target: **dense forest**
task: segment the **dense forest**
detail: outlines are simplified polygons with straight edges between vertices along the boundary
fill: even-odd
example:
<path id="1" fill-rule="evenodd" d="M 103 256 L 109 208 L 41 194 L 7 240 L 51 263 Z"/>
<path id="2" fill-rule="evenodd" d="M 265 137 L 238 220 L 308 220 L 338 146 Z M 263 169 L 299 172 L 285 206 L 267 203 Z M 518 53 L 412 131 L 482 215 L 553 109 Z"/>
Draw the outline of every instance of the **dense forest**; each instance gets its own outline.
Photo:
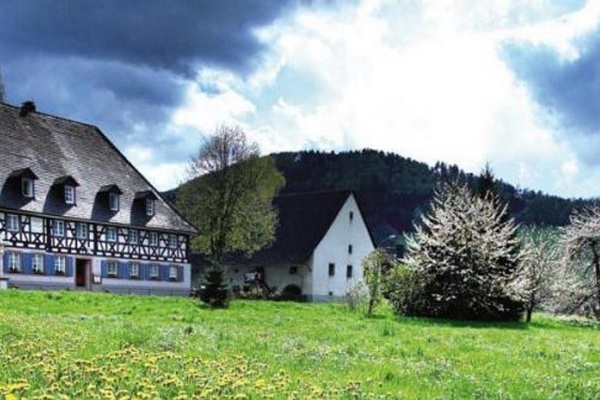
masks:
<path id="1" fill-rule="evenodd" d="M 282 193 L 330 190 L 353 190 L 359 198 L 367 221 L 377 245 L 394 246 L 401 240 L 401 233 L 413 231 L 413 223 L 420 214 L 427 209 L 436 187 L 441 183 L 458 179 L 474 188 L 478 181 L 477 175 L 466 173 L 456 166 L 440 162 L 432 166 L 395 154 L 372 150 L 362 150 L 337 153 L 310 151 L 275 153 L 271 155 L 275 159 L 277 168 L 282 172 L 287 182 Z M 542 192 L 516 188 L 509 184 L 497 179 L 496 187 L 504 202 L 508 204 L 511 215 L 521 224 L 560 226 L 567 224 L 572 210 L 581 207 L 592 200 L 568 199 L 547 195 Z M 165 193 L 166 198 L 173 201 L 176 195 L 176 189 Z"/>
<path id="2" fill-rule="evenodd" d="M 443 182 L 457 179 L 473 187 L 477 184 L 478 176 L 461 171 L 457 166 L 438 162 L 433 166 L 394 154 L 371 150 L 363 150 L 337 153 L 329 153 L 312 151 L 292 152 L 272 154 L 278 168 L 284 175 L 286 179 L 285 193 L 338 189 L 349 189 L 354 191 L 360 199 L 365 216 L 373 234 L 375 241 L 379 244 L 404 232 L 411 231 L 416 217 L 427 208 L 436 186 Z M 567 224 L 572 210 L 582 206 L 590 200 L 566 199 L 525 189 L 519 189 L 498 179 L 496 186 L 504 202 L 508 204 L 511 215 L 521 224 L 529 224 L 559 226 Z"/>

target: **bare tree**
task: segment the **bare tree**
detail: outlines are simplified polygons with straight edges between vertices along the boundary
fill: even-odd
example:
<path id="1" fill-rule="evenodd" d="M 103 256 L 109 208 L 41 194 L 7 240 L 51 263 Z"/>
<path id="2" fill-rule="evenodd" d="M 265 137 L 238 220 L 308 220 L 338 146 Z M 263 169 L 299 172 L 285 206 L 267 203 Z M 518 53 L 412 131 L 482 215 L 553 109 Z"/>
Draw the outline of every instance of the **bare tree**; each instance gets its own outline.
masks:
<path id="1" fill-rule="evenodd" d="M 570 218 L 570 224 L 563 229 L 561 239 L 564 249 L 569 261 L 573 263 L 574 268 L 580 267 L 583 277 L 591 280 L 593 288 L 593 292 L 590 297 L 594 314 L 596 318 L 600 318 L 600 206 L 594 205 L 573 213 Z"/>

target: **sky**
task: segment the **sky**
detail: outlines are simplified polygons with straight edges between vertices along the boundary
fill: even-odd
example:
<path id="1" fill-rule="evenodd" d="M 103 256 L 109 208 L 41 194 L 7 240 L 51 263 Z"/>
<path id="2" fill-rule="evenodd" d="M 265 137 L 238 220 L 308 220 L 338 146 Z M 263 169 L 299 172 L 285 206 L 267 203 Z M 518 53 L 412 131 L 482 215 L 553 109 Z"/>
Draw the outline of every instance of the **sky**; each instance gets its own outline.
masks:
<path id="1" fill-rule="evenodd" d="M 479 173 L 488 163 L 498 178 L 519 187 L 566 197 L 600 197 L 600 0 L 242 0 L 128 0 L 0 0 L 0 66 L 7 102 L 15 105 L 33 99 L 39 111 L 97 125 L 159 191 L 173 188 L 185 180 L 188 163 L 205 138 L 221 125 L 239 125 L 264 153 L 307 150 L 340 151 L 368 148 L 391 152 L 433 165 L 438 161 L 455 164 L 468 172 Z"/>

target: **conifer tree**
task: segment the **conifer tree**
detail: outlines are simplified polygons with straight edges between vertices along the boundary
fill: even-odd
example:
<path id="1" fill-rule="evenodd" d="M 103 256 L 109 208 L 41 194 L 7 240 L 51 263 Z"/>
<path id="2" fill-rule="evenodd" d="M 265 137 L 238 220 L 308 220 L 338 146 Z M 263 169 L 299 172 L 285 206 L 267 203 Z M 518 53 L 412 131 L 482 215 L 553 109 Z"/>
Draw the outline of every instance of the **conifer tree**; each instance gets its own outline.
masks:
<path id="1" fill-rule="evenodd" d="M 520 255 L 515 237 L 516 225 L 512 219 L 506 217 L 506 207 L 500 207 L 498 202 L 488 196 L 482 197 L 473 194 L 465 185 L 452 183 L 444 186 L 434 197 L 430 212 L 422 217 L 421 225 L 416 226 L 416 235 L 407 238 L 407 257 L 405 262 L 419 274 L 425 283 L 418 299 L 418 307 L 411 307 L 412 312 L 417 315 L 457 319 L 496 320 L 518 320 L 524 307 L 514 291 L 512 283 L 515 279 Z"/>

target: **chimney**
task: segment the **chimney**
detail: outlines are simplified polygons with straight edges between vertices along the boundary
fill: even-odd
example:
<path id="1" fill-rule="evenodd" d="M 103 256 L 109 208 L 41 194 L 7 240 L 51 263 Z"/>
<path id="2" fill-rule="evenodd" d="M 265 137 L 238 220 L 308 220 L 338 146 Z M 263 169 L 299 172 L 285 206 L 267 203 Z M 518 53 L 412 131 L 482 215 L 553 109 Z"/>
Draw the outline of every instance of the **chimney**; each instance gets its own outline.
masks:
<path id="1" fill-rule="evenodd" d="M 26 101 L 22 103 L 22 105 L 20 109 L 20 114 L 18 114 L 22 117 L 26 117 L 30 112 L 34 112 L 36 111 L 36 107 L 34 102 L 32 101 Z"/>

